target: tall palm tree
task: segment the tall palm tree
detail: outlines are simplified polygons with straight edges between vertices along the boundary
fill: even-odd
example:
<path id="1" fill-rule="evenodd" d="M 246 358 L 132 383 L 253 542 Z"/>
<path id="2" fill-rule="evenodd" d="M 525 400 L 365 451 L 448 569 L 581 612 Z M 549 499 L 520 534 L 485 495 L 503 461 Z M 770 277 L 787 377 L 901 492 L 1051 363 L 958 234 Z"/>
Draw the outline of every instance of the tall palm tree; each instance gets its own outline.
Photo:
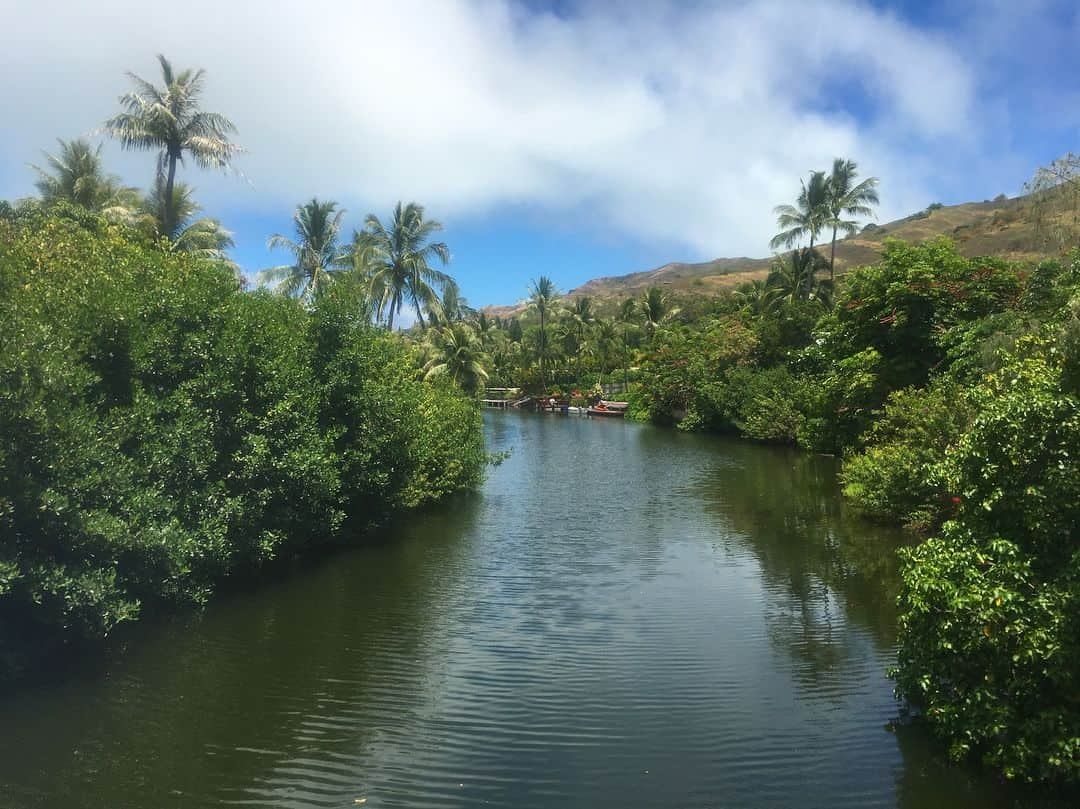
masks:
<path id="1" fill-rule="evenodd" d="M 558 291 L 553 281 L 548 276 L 542 276 L 531 284 L 528 302 L 528 307 L 538 313 L 540 320 L 538 357 L 540 366 L 541 382 L 546 392 L 545 358 L 548 346 L 547 335 L 547 320 L 553 308 L 558 295 Z"/>
<path id="2" fill-rule="evenodd" d="M 795 205 L 781 205 L 774 208 L 778 225 L 782 229 L 770 242 L 771 248 L 791 247 L 808 236 L 810 249 L 813 249 L 819 234 L 825 226 L 828 215 L 828 202 L 829 198 L 828 181 L 824 172 L 812 171 L 808 181 L 802 181 L 801 190 Z"/>
<path id="3" fill-rule="evenodd" d="M 132 73 L 127 74 L 136 88 L 119 97 L 124 111 L 106 121 L 104 131 L 120 142 L 124 149 L 158 151 L 157 175 L 164 178 L 165 220 L 168 229 L 173 228 L 175 213 L 172 204 L 177 162 L 182 162 L 187 153 L 199 167 L 229 169 L 234 156 L 243 149 L 228 139 L 237 129 L 230 120 L 219 114 L 200 110 L 199 103 L 204 87 L 205 74 L 203 70 L 186 70 L 176 73 L 168 60 L 160 53 L 158 57 L 164 86 L 160 88 Z"/>
<path id="4" fill-rule="evenodd" d="M 470 327 L 463 322 L 460 321 L 432 329 L 428 336 L 428 347 L 432 357 L 424 364 L 425 379 L 431 379 L 443 376 L 449 377 L 465 391 L 475 394 L 486 384 L 489 375 L 486 366 L 488 361 L 479 339 Z"/>
<path id="5" fill-rule="evenodd" d="M 57 154 L 43 153 L 48 167 L 30 166 L 40 175 L 35 184 L 44 202 L 48 204 L 64 201 L 98 212 L 117 206 L 134 207 L 138 204 L 138 192 L 133 188 L 123 186 L 119 177 L 105 172 L 101 158 L 101 144 L 94 148 L 82 138 L 68 141 L 57 139 L 60 148 Z"/>
<path id="6" fill-rule="evenodd" d="M 351 253 L 341 246 L 339 240 L 342 219 L 346 211 L 337 209 L 337 202 L 313 200 L 298 206 L 294 218 L 297 241 L 280 234 L 272 234 L 267 243 L 268 249 L 283 249 L 293 256 L 293 263 L 263 270 L 258 277 L 260 284 L 275 283 L 275 291 L 281 294 L 296 296 L 309 303 L 331 283 L 334 272 L 348 266 Z"/>
<path id="7" fill-rule="evenodd" d="M 870 177 L 855 185 L 857 167 L 854 161 L 835 158 L 827 184 L 827 217 L 824 224 L 832 230 L 832 241 L 829 265 L 830 273 L 830 280 L 834 280 L 835 249 L 838 230 L 849 236 L 854 235 L 858 230 L 858 223 L 853 220 L 844 219 L 843 216 L 873 217 L 873 206 L 879 203 L 877 188 L 879 180 L 875 177 Z"/>
<path id="8" fill-rule="evenodd" d="M 434 258 L 444 265 L 450 262 L 450 251 L 445 243 L 429 241 L 433 234 L 444 229 L 439 221 L 425 219 L 423 206 L 413 202 L 405 205 L 399 201 L 394 210 L 392 219 L 387 228 L 374 213 L 366 216 L 364 229 L 354 234 L 354 259 L 357 269 L 371 277 L 373 285 L 380 290 L 379 312 L 386 312 L 387 327 L 392 330 L 395 315 L 400 313 L 403 303 L 412 302 L 422 329 L 427 327 L 423 313 L 439 306 L 438 288 L 445 293 L 454 283 L 450 275 L 430 266 Z"/>
<path id="9" fill-rule="evenodd" d="M 657 331 L 664 325 L 669 322 L 679 313 L 680 309 L 672 306 L 667 294 L 660 287 L 651 287 L 641 297 L 638 306 L 643 325 L 651 341 L 655 338 Z"/>

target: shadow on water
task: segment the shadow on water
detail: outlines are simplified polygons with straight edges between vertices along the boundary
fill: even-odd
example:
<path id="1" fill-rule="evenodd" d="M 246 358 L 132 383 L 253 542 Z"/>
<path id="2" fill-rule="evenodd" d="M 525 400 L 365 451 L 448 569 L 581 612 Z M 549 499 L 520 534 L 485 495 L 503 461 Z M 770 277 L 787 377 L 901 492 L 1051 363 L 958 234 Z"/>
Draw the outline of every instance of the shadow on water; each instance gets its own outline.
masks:
<path id="1" fill-rule="evenodd" d="M 361 549 L 325 555 L 295 577 L 276 580 L 267 588 L 231 594 L 201 615 L 139 627 L 107 660 L 60 686 L 24 687 L 0 702 L 0 784 L 0 805 L 90 807 L 201 806 L 232 801 L 262 806 L 339 806 L 358 789 L 353 757 L 410 709 L 406 697 L 421 688 L 440 652 L 437 627 L 443 613 L 429 607 L 459 570 L 479 505 L 478 498 L 461 497 L 451 507 L 395 521 Z"/>

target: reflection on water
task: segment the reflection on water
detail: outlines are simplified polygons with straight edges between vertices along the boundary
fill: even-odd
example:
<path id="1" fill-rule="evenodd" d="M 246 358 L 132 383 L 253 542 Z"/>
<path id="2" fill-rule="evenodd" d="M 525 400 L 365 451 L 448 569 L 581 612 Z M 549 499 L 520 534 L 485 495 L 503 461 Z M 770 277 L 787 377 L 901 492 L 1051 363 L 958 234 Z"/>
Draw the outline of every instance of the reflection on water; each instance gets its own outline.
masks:
<path id="1" fill-rule="evenodd" d="M 893 654 L 896 534 L 862 524 L 840 507 L 833 460 L 612 421 L 491 413 L 486 420 L 490 449 L 513 451 L 478 493 L 403 519 L 357 548 L 332 555 L 256 590 L 226 597 L 202 615 L 133 630 L 98 665 L 0 699 L 0 806 L 46 807 L 352 806 L 363 797 L 367 807 L 852 806 L 1035 806 L 1030 794 L 1006 794 L 971 772 L 943 766 L 916 728 L 886 729 L 898 710 L 884 674 Z"/>

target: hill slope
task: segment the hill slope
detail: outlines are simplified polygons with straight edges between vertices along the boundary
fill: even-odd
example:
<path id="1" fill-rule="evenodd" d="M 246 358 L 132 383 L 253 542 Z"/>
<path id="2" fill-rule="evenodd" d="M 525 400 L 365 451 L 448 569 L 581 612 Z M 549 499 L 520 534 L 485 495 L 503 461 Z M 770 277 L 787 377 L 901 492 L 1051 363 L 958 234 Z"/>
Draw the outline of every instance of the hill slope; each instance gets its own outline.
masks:
<path id="1" fill-rule="evenodd" d="M 1038 246 L 1029 198 L 1023 197 L 1011 199 L 1001 197 L 991 201 L 966 203 L 925 211 L 879 226 L 873 226 L 855 236 L 837 241 L 836 266 L 838 271 L 874 262 L 880 254 L 885 237 L 917 242 L 943 234 L 955 240 L 964 256 L 993 255 L 1011 259 L 1037 259 L 1045 256 L 1047 252 Z M 639 294 L 650 287 L 658 286 L 675 292 L 709 294 L 767 276 L 771 258 L 722 258 L 700 263 L 669 263 L 652 270 L 594 279 L 566 293 L 568 298 L 590 296 L 600 299 L 619 299 Z M 520 311 L 520 305 L 487 307 L 488 313 L 505 316 Z M 820 247 L 824 256 L 829 256 L 828 242 Z"/>

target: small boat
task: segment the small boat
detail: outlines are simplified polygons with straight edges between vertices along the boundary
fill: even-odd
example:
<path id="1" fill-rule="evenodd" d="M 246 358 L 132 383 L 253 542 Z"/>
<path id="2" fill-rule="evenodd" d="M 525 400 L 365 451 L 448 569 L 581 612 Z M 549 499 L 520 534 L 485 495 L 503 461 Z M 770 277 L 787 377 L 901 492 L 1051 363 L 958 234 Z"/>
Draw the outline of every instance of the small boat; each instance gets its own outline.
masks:
<path id="1" fill-rule="evenodd" d="M 601 406 L 609 410 L 620 411 L 624 412 L 628 409 L 629 403 L 627 402 L 600 400 L 597 406 Z"/>
<path id="2" fill-rule="evenodd" d="M 616 417 L 621 418 L 625 416 L 626 408 L 618 409 L 610 408 L 601 403 L 588 409 L 588 415 L 602 417 Z"/>

